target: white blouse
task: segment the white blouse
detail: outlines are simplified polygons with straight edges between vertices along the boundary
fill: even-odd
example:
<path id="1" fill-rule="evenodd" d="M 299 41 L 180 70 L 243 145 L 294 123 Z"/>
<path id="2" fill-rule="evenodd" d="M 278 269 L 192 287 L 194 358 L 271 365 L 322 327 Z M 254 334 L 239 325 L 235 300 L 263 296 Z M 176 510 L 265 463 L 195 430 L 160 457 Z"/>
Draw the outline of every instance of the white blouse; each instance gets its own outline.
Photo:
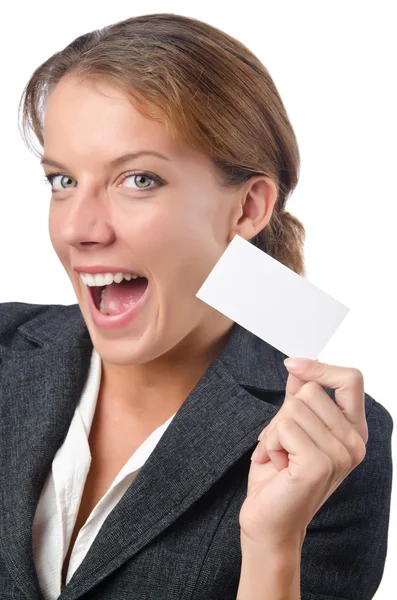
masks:
<path id="1" fill-rule="evenodd" d="M 91 461 L 88 439 L 97 401 L 101 378 L 101 359 L 94 347 L 88 376 L 64 442 L 55 455 L 52 464 L 52 468 L 47 477 L 39 500 L 34 519 L 32 532 L 33 538 L 33 556 L 40 586 L 45 600 L 55 600 L 61 593 L 62 566 L 68 550 Z M 127 490 L 152 452 L 176 413 L 151 433 L 132 455 L 116 477 L 109 489 L 94 508 L 86 522 L 79 532 L 70 557 L 66 580 L 67 584 L 83 560 L 106 518 Z"/>

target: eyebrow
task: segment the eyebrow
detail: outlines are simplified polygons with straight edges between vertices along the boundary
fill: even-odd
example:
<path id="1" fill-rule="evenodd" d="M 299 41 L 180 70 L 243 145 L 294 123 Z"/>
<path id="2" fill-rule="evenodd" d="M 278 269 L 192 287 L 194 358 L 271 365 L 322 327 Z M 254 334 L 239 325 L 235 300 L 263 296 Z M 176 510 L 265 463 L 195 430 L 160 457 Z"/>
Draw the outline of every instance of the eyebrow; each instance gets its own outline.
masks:
<path id="1" fill-rule="evenodd" d="M 171 161 L 170 158 L 156 151 L 152 150 L 144 150 L 136 152 L 131 152 L 123 155 L 109 162 L 109 167 L 116 167 L 128 161 L 139 157 L 143 155 L 152 155 L 156 156 L 165 160 Z M 62 169 L 66 169 L 66 167 L 60 163 L 48 157 L 43 156 L 40 161 L 41 166 L 45 164 L 49 166 L 53 166 Z"/>

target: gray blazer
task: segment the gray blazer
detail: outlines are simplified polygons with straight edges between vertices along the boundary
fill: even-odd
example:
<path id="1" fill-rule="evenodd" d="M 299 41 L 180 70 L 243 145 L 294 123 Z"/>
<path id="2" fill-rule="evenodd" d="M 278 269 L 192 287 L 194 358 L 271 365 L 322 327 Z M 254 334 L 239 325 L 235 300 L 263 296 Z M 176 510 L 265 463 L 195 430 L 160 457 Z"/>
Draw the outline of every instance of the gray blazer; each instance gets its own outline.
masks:
<path id="1" fill-rule="evenodd" d="M 246 495 L 250 457 L 257 443 L 257 436 L 275 415 L 283 402 L 288 373 L 283 363 L 285 355 L 235 323 L 226 346 L 188 396 L 135 480 L 120 501 L 108 516 L 86 556 L 60 597 L 69 600 L 236 600 L 241 560 L 239 512 Z M 64 440 L 87 376 L 93 345 L 78 305 L 38 305 L 16 302 L 0 303 L 0 600 L 42 600 L 32 555 L 32 524 L 39 497 L 54 456 Z M 371 599 L 381 580 L 386 555 L 392 476 L 391 441 L 393 422 L 387 410 L 366 393 L 365 402 L 369 433 L 366 458 L 342 483 L 316 514 L 308 527 L 302 553 L 301 580 L 302 600 Z M 334 401 L 334 390 L 324 389 Z"/>

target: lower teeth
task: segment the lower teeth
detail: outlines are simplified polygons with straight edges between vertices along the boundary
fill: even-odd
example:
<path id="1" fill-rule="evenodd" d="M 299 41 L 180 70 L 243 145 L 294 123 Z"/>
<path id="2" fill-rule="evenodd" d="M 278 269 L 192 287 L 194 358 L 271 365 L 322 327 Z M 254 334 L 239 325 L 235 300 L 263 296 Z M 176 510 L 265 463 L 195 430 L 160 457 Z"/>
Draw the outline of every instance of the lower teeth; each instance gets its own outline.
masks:
<path id="1" fill-rule="evenodd" d="M 108 315 L 108 314 L 105 308 L 104 301 L 104 294 L 106 287 L 103 288 L 101 295 L 100 308 L 100 312 L 103 314 Z"/>

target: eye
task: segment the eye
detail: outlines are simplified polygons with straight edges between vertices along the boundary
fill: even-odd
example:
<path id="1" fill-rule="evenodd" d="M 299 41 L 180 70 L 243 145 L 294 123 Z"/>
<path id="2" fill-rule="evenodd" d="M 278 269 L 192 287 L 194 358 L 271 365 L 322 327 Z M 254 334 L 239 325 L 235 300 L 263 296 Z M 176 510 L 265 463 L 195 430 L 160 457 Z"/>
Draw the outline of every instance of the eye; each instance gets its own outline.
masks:
<path id="1" fill-rule="evenodd" d="M 56 177 L 61 177 L 61 181 L 66 179 L 66 187 L 63 187 L 63 189 L 68 189 L 66 188 L 71 187 L 70 184 L 71 181 L 75 181 L 75 180 L 71 178 L 60 173 L 53 173 L 51 174 L 46 174 L 45 177 L 44 181 L 50 183 L 53 187 L 53 182 Z"/>
<path id="2" fill-rule="evenodd" d="M 123 184 L 126 179 L 134 178 L 135 183 L 137 187 L 135 189 L 143 191 L 147 189 L 150 189 L 150 185 L 145 184 L 145 180 L 150 180 L 156 184 L 155 187 L 159 187 L 164 184 L 160 177 L 147 172 L 131 172 L 124 174 L 122 182 Z M 45 175 L 44 181 L 50 183 L 54 192 L 62 189 L 66 189 L 74 187 L 71 183 L 77 181 L 70 177 L 57 172 L 58 173 L 50 173 Z M 58 177 L 60 177 L 61 188 L 54 188 L 54 180 Z M 130 185 L 125 187 L 131 187 Z"/>
<path id="3" fill-rule="evenodd" d="M 134 182 L 137 186 L 137 189 L 142 190 L 148 189 L 150 186 L 145 183 L 145 180 L 150 180 L 155 182 L 157 188 L 161 184 L 161 180 L 156 176 L 146 172 L 131 172 L 124 175 L 123 183 L 128 179 L 133 178 Z M 131 187 L 127 185 L 126 187 Z"/>

